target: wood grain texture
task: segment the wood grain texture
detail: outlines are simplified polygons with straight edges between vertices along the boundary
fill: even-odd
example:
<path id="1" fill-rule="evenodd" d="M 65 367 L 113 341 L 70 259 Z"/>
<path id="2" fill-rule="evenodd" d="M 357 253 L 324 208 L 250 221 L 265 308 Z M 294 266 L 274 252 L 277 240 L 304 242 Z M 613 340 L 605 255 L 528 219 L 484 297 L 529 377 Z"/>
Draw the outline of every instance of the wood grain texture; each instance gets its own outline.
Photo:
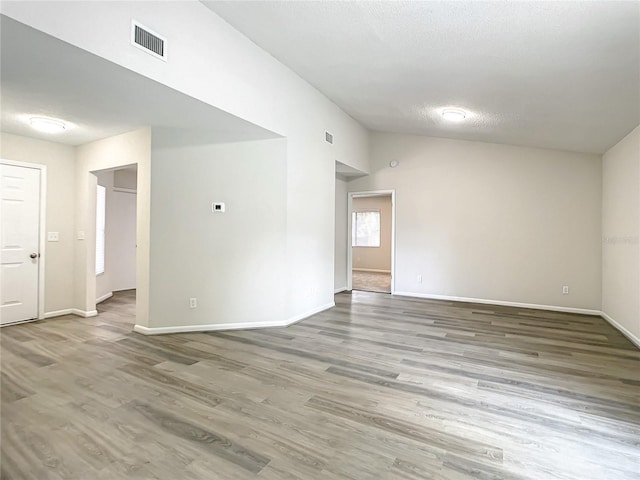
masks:
<path id="1" fill-rule="evenodd" d="M 640 351 L 601 318 L 571 314 L 407 298 L 364 292 L 337 294 L 335 307 L 285 329 L 181 334 L 147 337 L 133 333 L 135 291 L 122 292 L 100 305 L 98 317 L 83 319 L 70 316 L 1 329 L 1 479 L 206 479 L 329 480 L 333 479 L 542 480 L 637 480 L 640 476 Z"/>

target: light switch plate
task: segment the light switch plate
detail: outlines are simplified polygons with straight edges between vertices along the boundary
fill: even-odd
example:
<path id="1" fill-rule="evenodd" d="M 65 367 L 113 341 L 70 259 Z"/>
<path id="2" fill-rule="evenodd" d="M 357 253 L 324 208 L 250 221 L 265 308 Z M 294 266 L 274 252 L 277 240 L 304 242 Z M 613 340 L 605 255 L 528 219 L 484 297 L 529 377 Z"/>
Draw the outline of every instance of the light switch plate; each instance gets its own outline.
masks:
<path id="1" fill-rule="evenodd" d="M 85 238 L 85 232 L 83 231 L 78 231 L 77 235 L 77 239 L 80 240 L 84 240 Z"/>
<path id="2" fill-rule="evenodd" d="M 58 242 L 59 240 L 59 232 L 48 232 L 47 237 L 47 241 L 50 242 Z"/>
<path id="3" fill-rule="evenodd" d="M 212 212 L 215 213 L 224 213 L 225 211 L 225 203 L 221 202 L 216 202 L 212 203 Z"/>

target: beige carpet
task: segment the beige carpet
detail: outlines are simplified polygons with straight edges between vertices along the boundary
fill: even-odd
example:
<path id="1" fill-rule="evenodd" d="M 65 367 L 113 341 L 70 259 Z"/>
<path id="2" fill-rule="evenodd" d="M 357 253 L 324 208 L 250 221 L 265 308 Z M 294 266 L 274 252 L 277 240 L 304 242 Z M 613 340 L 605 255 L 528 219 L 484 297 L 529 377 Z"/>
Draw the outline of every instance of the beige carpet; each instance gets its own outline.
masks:
<path id="1" fill-rule="evenodd" d="M 387 293 L 391 293 L 391 277 L 390 273 L 368 272 L 353 270 L 352 275 L 352 289 L 356 290 Z"/>

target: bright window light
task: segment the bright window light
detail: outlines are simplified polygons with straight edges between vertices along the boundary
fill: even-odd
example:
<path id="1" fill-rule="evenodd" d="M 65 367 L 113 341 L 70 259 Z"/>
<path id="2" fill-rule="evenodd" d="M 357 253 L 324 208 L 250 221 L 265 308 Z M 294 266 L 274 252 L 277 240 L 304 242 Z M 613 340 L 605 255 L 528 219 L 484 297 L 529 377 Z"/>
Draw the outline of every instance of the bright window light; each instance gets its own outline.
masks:
<path id="1" fill-rule="evenodd" d="M 97 186 L 96 209 L 96 263 L 95 267 L 97 276 L 105 272 L 105 259 L 106 239 L 105 235 L 106 217 L 106 188 L 100 185 Z"/>
<path id="2" fill-rule="evenodd" d="M 380 211 L 360 211 L 352 213 L 352 246 L 357 247 L 380 247 Z"/>

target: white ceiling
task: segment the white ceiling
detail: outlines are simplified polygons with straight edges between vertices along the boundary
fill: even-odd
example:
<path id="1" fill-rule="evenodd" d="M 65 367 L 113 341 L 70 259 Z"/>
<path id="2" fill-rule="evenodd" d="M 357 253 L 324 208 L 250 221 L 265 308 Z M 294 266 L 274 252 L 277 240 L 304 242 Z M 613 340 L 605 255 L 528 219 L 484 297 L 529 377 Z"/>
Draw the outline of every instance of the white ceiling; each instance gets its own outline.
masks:
<path id="1" fill-rule="evenodd" d="M 350 166 L 338 161 L 335 161 L 335 168 L 336 178 L 343 180 L 349 180 L 354 178 L 363 176 L 367 175 L 367 173 Z"/>
<path id="2" fill-rule="evenodd" d="M 154 133 L 155 138 L 180 130 L 182 138 L 192 144 L 201 142 L 212 143 L 276 137 L 275 134 L 96 56 L 15 21 L 5 16 L 0 17 L 0 31 L 1 128 L 6 132 L 73 145 L 78 145 L 147 126 L 157 127 Z M 39 132 L 31 128 L 28 121 L 31 116 L 44 116 L 62 119 L 72 126 L 63 133 L 55 135 Z"/>
<path id="3" fill-rule="evenodd" d="M 586 1 L 556 2 L 344 2 L 202 1 L 205 5 L 316 87 L 370 130 L 417 134 L 598 153 L 602 153 L 640 123 L 640 2 Z M 472 113 L 465 123 L 453 124 L 443 121 L 439 108 L 459 105 Z"/>

